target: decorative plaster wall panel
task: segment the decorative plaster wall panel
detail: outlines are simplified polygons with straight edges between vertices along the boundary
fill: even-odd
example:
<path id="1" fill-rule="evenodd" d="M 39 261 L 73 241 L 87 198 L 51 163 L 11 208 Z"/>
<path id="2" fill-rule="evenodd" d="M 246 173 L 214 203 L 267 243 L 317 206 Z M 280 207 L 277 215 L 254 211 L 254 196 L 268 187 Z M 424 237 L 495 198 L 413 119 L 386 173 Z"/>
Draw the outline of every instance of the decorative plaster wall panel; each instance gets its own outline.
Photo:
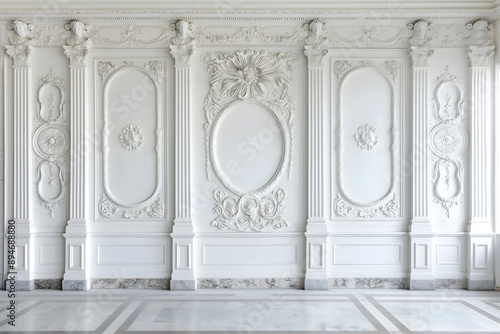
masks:
<path id="1" fill-rule="evenodd" d="M 97 71 L 103 84 L 102 174 L 102 192 L 99 202 L 99 212 L 101 217 L 134 219 L 143 218 L 162 218 L 164 214 L 163 191 L 163 149 L 164 151 L 162 86 L 164 71 L 164 63 L 158 59 L 148 61 L 97 61 Z"/>
<path id="2" fill-rule="evenodd" d="M 333 94 L 337 105 L 331 119 L 336 122 L 334 147 L 336 151 L 335 172 L 332 176 L 332 189 L 337 189 L 332 205 L 333 217 L 348 218 L 390 218 L 401 217 L 400 167 L 401 155 L 400 150 L 401 136 L 399 132 L 400 126 L 400 104 L 401 62 L 396 60 L 375 61 L 369 60 L 340 60 L 332 58 L 332 75 L 336 82 Z"/>

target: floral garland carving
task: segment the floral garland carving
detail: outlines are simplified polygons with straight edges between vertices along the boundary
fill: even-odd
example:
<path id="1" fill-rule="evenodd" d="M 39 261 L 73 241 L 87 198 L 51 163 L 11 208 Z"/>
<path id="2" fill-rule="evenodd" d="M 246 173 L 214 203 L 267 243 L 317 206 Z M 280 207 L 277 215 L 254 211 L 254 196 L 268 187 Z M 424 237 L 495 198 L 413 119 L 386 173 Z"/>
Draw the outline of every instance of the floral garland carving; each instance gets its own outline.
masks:
<path id="1" fill-rule="evenodd" d="M 252 194 L 247 194 L 240 197 L 230 197 L 221 189 L 214 190 L 214 198 L 216 202 L 214 206 L 214 211 L 218 216 L 211 224 L 220 229 L 229 229 L 237 231 L 246 231 L 250 230 L 257 231 L 262 231 L 266 229 L 272 229 L 276 230 L 289 226 L 282 216 L 284 212 L 284 205 L 285 193 L 283 189 L 279 188 L 270 195 L 259 197 Z"/>
<path id="2" fill-rule="evenodd" d="M 109 219 L 114 218 L 118 218 L 115 216 L 120 216 L 127 219 L 136 219 L 146 215 L 152 218 L 162 218 L 164 215 L 164 205 L 160 196 L 153 204 L 144 207 L 140 209 L 124 209 L 116 207 L 112 202 L 107 199 L 103 199 L 99 202 L 98 207 L 99 212 L 101 216 Z"/>

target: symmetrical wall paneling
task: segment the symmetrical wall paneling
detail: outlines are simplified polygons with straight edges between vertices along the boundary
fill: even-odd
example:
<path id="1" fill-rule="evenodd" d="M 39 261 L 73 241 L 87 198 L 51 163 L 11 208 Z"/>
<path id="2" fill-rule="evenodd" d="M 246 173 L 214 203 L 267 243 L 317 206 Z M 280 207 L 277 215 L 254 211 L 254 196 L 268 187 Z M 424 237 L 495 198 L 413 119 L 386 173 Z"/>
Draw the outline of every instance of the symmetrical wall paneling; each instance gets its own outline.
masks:
<path id="1" fill-rule="evenodd" d="M 454 12 L 454 17 L 432 13 L 412 21 L 424 11 L 397 12 L 390 20 L 380 20 L 382 12 L 370 12 L 371 19 L 353 11 L 316 13 L 311 22 L 310 11 L 233 11 L 225 18 L 212 10 L 141 10 L 62 11 L 37 25 L 11 19 L 14 14 L 34 22 L 36 12 L 0 10 L 2 45 L 6 45 L 5 91 L 5 219 L 16 219 L 18 289 L 31 289 L 49 279 L 67 290 L 132 287 L 190 290 L 198 288 L 397 288 L 430 289 L 455 286 L 491 290 L 494 267 L 491 140 L 492 70 L 489 62 L 495 52 L 491 27 L 486 20 L 471 21 L 472 13 Z M 201 192 L 205 208 L 197 210 Z M 470 77 L 465 76 L 468 57 Z"/>

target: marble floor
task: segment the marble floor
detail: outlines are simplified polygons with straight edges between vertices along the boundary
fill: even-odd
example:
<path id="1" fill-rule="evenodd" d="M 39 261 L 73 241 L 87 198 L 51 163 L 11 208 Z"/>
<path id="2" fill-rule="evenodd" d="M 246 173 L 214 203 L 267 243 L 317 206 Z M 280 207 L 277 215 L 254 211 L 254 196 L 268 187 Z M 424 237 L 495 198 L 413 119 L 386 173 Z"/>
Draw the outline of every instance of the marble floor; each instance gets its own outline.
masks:
<path id="1" fill-rule="evenodd" d="M 27 292 L 17 292 L 15 298 L 16 312 L 15 327 L 9 324 L 8 311 L 9 299 L 6 291 L 0 291 L 0 332 L 23 333 L 214 333 L 220 334 L 239 333 L 317 333 L 321 332 L 370 333 L 500 333 L 500 292 L 478 292 L 459 290 L 416 291 L 400 290 L 338 290 L 320 291 L 286 290 L 202 290 L 191 292 L 152 290 L 119 290 L 103 289 L 84 292 L 70 292 L 43 290 Z"/>

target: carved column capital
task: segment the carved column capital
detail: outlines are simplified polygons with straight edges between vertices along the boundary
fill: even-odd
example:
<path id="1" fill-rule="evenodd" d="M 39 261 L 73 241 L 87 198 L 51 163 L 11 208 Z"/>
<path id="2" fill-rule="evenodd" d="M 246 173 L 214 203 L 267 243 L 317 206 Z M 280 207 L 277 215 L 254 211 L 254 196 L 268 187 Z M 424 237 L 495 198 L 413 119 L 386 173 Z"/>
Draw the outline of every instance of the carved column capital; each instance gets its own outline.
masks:
<path id="1" fill-rule="evenodd" d="M 469 46 L 468 49 L 468 53 L 469 65 L 470 67 L 477 66 L 487 66 L 488 64 L 489 59 L 494 55 L 495 51 L 494 52 L 495 46 Z"/>
<path id="2" fill-rule="evenodd" d="M 31 64 L 31 58 L 30 56 L 32 52 L 32 47 L 28 45 L 15 45 L 17 46 L 6 45 L 6 53 L 12 58 L 13 58 L 15 66 L 20 65 L 25 65 L 30 66 Z"/>
<path id="3" fill-rule="evenodd" d="M 410 51 L 410 55 L 413 67 L 427 67 L 428 65 L 428 59 L 434 54 L 434 50 L 430 48 L 427 47 L 411 46 Z"/>
<path id="4" fill-rule="evenodd" d="M 84 66 L 87 64 L 87 57 L 89 48 L 85 45 L 81 45 L 83 46 L 63 46 L 64 50 L 64 53 L 69 60 L 70 58 L 70 65 L 73 66 L 77 65 Z"/>
<path id="5" fill-rule="evenodd" d="M 181 46 L 175 45 L 171 45 L 170 48 L 170 52 L 174 58 L 175 60 L 175 65 L 178 66 L 188 66 L 190 65 L 189 61 L 194 49 L 193 45 L 185 45 Z"/>
<path id="6" fill-rule="evenodd" d="M 308 45 L 304 47 L 304 53 L 308 60 L 308 65 L 309 67 L 318 66 L 323 66 L 323 61 L 324 57 L 328 54 L 329 50 L 325 47 L 321 47 L 311 46 Z"/>

